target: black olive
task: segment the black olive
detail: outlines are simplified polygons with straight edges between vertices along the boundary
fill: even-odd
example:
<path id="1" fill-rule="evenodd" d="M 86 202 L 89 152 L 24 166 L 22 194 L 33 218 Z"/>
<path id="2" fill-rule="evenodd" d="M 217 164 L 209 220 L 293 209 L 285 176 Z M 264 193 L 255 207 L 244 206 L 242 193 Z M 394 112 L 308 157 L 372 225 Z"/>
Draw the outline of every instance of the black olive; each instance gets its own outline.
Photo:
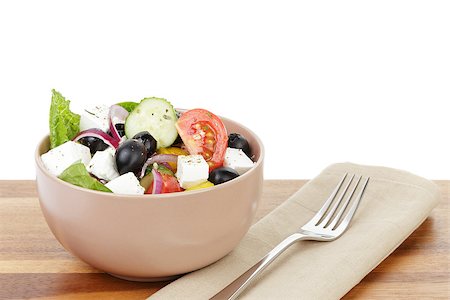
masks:
<path id="1" fill-rule="evenodd" d="M 210 172 L 208 179 L 208 181 L 212 182 L 215 185 L 223 183 L 233 179 L 239 176 L 239 175 L 234 169 L 227 167 L 220 167 Z"/>
<path id="2" fill-rule="evenodd" d="M 122 143 L 117 150 L 115 156 L 117 168 L 120 175 L 130 172 L 132 172 L 137 175 L 140 175 L 141 170 L 143 166 L 147 159 L 147 151 L 143 143 L 134 139 L 130 139 Z"/>
<path id="3" fill-rule="evenodd" d="M 180 136 L 181 135 L 178 135 L 174 142 L 173 142 L 171 146 L 173 147 L 177 147 L 181 148 L 181 147 L 183 144 L 183 142 Z"/>
<path id="4" fill-rule="evenodd" d="M 155 153 L 157 146 L 157 142 L 153 136 L 147 131 L 143 131 L 134 135 L 133 139 L 135 139 L 143 144 L 144 144 L 145 147 L 147 151 L 147 156 L 149 157 Z"/>
<path id="5" fill-rule="evenodd" d="M 125 124 L 123 123 L 119 123 L 115 124 L 115 127 L 120 137 L 126 136 L 125 135 Z"/>
<path id="6" fill-rule="evenodd" d="M 247 140 L 243 135 L 236 133 L 231 133 L 228 137 L 228 147 L 233 148 L 242 149 L 245 154 L 250 157 L 251 155 L 250 145 L 249 144 Z"/>
<path id="7" fill-rule="evenodd" d="M 85 146 L 87 146 L 90 150 L 91 155 L 94 155 L 97 151 L 101 151 L 105 150 L 109 147 L 102 139 L 95 137 L 91 136 L 88 136 L 81 138 L 77 141 L 80 143 Z"/>

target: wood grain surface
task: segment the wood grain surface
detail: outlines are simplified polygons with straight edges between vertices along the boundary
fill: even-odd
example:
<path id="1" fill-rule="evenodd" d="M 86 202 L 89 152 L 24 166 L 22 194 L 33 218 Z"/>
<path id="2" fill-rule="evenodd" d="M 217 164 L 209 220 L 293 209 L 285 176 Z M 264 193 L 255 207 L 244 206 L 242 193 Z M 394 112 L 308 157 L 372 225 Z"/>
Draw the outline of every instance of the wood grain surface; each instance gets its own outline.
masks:
<path id="1" fill-rule="evenodd" d="M 139 283 L 120 280 L 92 268 L 66 252 L 53 236 L 47 226 L 40 210 L 34 181 L 0 181 L 0 299 L 27 299 L 31 298 L 48 299 L 90 299 L 94 298 L 115 299 L 145 299 L 169 282 L 151 283 Z M 344 299 L 450 299 L 449 287 L 450 237 L 449 232 L 450 222 L 450 181 L 436 181 L 442 191 L 442 201 L 433 211 L 430 217 L 396 250 L 346 295 Z M 306 180 L 269 180 L 264 183 L 263 197 L 255 222 L 267 214 L 305 184 Z"/>

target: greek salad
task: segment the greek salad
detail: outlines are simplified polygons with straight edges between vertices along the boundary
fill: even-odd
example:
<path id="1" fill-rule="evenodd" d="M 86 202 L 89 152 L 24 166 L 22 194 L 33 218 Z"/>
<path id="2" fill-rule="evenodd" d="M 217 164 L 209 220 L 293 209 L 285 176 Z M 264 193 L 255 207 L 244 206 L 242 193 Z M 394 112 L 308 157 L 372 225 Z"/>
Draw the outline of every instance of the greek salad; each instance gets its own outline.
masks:
<path id="1" fill-rule="evenodd" d="M 121 194 L 157 194 L 187 191 L 206 188 L 229 181 L 243 174 L 253 167 L 252 151 L 248 141 L 241 133 L 228 133 L 221 119 L 210 111 L 203 109 L 194 109 L 183 111 L 176 111 L 171 103 L 165 99 L 152 97 L 143 99 L 139 102 L 123 102 L 108 106 L 100 105 L 88 108 L 79 114 L 70 111 L 70 101 L 65 99 L 59 92 L 52 90 L 52 97 L 50 109 L 50 150 L 40 156 L 45 168 L 52 174 L 65 181 L 78 186 L 99 191 Z"/>

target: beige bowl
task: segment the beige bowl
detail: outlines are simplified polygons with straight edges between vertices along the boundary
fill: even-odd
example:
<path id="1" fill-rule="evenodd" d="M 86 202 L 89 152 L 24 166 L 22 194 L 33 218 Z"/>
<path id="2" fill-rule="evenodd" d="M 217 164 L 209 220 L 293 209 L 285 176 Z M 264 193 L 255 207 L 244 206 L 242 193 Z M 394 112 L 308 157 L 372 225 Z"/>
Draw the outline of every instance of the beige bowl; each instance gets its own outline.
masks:
<path id="1" fill-rule="evenodd" d="M 228 131 L 241 133 L 249 140 L 256 162 L 254 167 L 242 176 L 220 185 L 208 189 L 168 194 L 135 196 L 110 194 L 81 188 L 65 182 L 52 175 L 45 168 L 39 156 L 49 150 L 49 140 L 46 136 L 38 146 L 35 155 L 37 174 L 37 185 L 41 209 L 51 230 L 60 243 L 69 251 L 80 259 L 98 269 L 120 278 L 141 281 L 157 281 L 198 269 L 217 261 L 228 253 L 239 243 L 250 227 L 262 193 L 264 149 L 260 140 L 253 132 L 236 122 L 223 118 Z"/>

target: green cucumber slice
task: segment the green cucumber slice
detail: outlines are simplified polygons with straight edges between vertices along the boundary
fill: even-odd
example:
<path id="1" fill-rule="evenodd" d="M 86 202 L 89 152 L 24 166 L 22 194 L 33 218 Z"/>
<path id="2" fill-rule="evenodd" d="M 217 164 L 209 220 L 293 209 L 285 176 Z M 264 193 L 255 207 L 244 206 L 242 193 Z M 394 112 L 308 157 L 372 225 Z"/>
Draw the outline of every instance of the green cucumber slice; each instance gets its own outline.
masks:
<path id="1" fill-rule="evenodd" d="M 166 99 L 153 97 L 151 98 L 146 98 L 141 101 L 138 106 L 134 108 L 125 121 L 125 133 L 127 138 L 131 138 L 136 134 L 143 131 L 147 131 L 157 140 L 157 148 L 167 147 L 173 144 L 178 135 L 175 125 L 177 118 L 175 109 Z"/>

